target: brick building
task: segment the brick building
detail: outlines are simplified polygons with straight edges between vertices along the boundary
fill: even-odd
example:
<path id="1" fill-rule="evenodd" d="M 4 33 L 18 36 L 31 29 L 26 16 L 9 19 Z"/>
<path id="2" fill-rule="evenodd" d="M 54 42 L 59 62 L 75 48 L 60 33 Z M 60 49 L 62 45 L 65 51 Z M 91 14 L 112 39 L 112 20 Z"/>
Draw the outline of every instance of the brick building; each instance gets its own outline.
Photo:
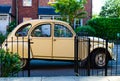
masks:
<path id="1" fill-rule="evenodd" d="M 60 18 L 60 15 L 57 13 L 55 13 L 54 9 L 48 5 L 48 2 L 50 2 L 54 3 L 54 0 L 1 0 L 0 2 L 0 6 L 2 5 L 6 6 L 7 5 L 11 6 L 12 10 L 11 8 L 11 14 L 10 14 L 12 18 L 13 19 L 14 19 L 18 20 L 18 24 L 24 21 L 34 19 L 53 19 Z M 78 19 L 74 21 L 76 22 L 73 23 L 75 23 L 74 27 L 77 26 L 79 26 L 85 24 L 87 20 L 91 18 L 92 16 L 92 0 L 87 0 L 87 4 L 85 5 L 85 9 L 88 13 L 86 18 L 82 19 Z"/>

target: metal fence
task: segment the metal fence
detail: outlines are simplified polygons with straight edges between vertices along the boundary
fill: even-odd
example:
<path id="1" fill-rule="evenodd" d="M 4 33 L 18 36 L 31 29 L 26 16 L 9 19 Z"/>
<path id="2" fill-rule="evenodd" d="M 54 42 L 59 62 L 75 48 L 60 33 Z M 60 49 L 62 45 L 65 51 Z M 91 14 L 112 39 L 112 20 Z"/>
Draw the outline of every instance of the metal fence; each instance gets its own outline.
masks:
<path id="1" fill-rule="evenodd" d="M 120 64 L 120 60 L 119 56 L 120 52 L 119 50 L 120 44 L 119 39 L 117 40 L 107 40 L 109 39 L 102 40 L 99 38 L 97 38 L 93 37 L 92 40 L 87 36 L 85 36 L 80 39 L 82 40 L 78 40 L 81 38 L 79 37 L 75 37 L 75 38 L 74 42 L 75 41 L 74 45 L 75 49 L 73 50 L 75 50 L 74 57 L 74 61 L 71 62 L 74 64 L 71 64 L 71 69 L 73 70 L 73 74 L 75 75 L 84 76 L 110 76 L 108 75 L 113 76 L 111 75 L 115 76 L 120 75 L 120 70 L 119 68 Z M 1 49 L 5 49 L 6 51 L 9 50 L 11 52 L 16 51 L 16 53 L 22 53 L 21 58 L 24 58 L 22 59 L 23 61 L 27 55 L 27 61 L 28 61 L 27 66 L 26 68 L 22 69 L 17 73 L 15 75 L 11 73 L 10 77 L 11 75 L 15 76 L 20 77 L 18 76 L 27 77 L 25 76 L 29 77 L 33 75 L 31 74 L 34 74 L 34 71 L 32 71 L 31 63 L 31 59 L 32 60 L 30 56 L 31 52 L 31 45 L 32 43 L 29 37 L 26 39 L 23 37 L 19 37 L 15 38 L 11 37 L 12 38 L 8 39 L 2 44 Z M 112 48 L 111 48 L 115 55 L 115 59 L 114 60 L 110 60 L 107 65 L 106 64 L 104 68 L 94 68 L 93 65 L 92 58 L 93 56 L 91 54 L 91 49 L 94 49 L 96 45 L 98 46 L 96 47 L 101 47 L 100 45 L 101 43 L 104 48 L 105 48 L 104 51 L 106 54 L 106 58 L 105 58 L 107 61 L 108 57 L 107 52 L 109 45 L 108 46 L 109 41 L 110 43 L 114 43 L 114 47 Z M 83 57 L 85 54 L 83 53 L 87 53 L 87 59 L 86 59 L 83 61 L 80 60 L 79 57 Z M 0 72 L 1 70 L 0 74 L 2 75 L 2 68 L 5 68 L 2 65 L 3 62 L 1 62 L 0 65 Z M 83 49 L 86 48 L 86 50 Z M 51 70 L 54 71 L 54 70 L 55 69 Z M 104 50 L 99 50 L 102 51 Z M 28 54 L 26 55 L 24 54 Z M 1 57 L 0 59 L 2 59 Z M 99 59 L 101 59 L 100 57 Z M 39 71 L 38 69 L 37 71 Z M 97 44 L 96 43 L 97 41 Z M 81 45 L 83 46 L 80 46 Z M 92 47 L 94 48 L 91 48 Z M 82 49 L 79 49 L 80 48 Z M 81 53 L 83 54 L 80 54 Z"/>

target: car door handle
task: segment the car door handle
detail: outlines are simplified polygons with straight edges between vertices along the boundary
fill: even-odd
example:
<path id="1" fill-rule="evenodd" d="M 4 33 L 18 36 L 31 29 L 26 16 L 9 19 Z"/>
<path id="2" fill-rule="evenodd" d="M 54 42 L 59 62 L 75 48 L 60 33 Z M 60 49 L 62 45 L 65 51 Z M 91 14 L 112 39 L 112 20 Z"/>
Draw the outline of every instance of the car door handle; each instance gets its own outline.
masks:
<path id="1" fill-rule="evenodd" d="M 55 41 L 56 41 L 56 39 L 52 40 Z"/>

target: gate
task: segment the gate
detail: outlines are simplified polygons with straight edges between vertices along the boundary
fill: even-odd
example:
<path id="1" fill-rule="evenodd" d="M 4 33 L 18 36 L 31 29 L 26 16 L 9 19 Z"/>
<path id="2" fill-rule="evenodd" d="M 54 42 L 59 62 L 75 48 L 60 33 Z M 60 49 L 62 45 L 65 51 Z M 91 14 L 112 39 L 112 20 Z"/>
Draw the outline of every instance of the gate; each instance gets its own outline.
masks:
<path id="1" fill-rule="evenodd" d="M 73 74 L 81 76 L 113 76 L 111 75 L 115 76 L 120 75 L 120 71 L 119 68 L 120 62 L 119 55 L 120 53 L 119 48 L 120 44 L 119 39 L 115 40 L 108 40 L 106 37 L 105 39 L 101 41 L 101 38 L 95 38 L 97 37 L 89 38 L 87 35 L 83 37 L 81 38 L 83 39 L 79 40 L 79 36 L 76 36 L 75 39 L 75 52 L 74 61 L 72 69 L 73 69 L 75 73 L 73 73 Z M 26 39 L 23 37 L 18 38 L 17 36 L 16 41 L 15 39 L 14 41 L 12 36 L 11 39 L 6 40 L 6 41 L 2 46 L 4 47 L 0 47 L 11 52 L 16 51 L 17 53 L 21 52 L 22 54 L 22 58 L 26 57 L 26 55 L 28 59 L 27 60 L 28 64 L 27 62 L 27 67 L 23 69 L 22 69 L 17 73 L 13 73 L 11 72 L 10 76 L 15 76 L 20 77 L 18 76 L 27 77 L 25 76 L 30 77 L 31 75 L 31 73 L 33 73 L 31 67 L 31 60 L 33 59 L 30 59 L 31 43 L 32 45 L 30 38 Z M 95 68 L 91 65 L 93 65 L 91 61 L 93 59 L 91 59 L 92 57 L 90 53 L 91 53 L 91 47 L 96 45 L 96 42 L 98 43 L 102 43 L 105 48 L 105 53 L 107 57 L 107 50 L 109 47 L 108 43 L 114 43 L 114 48 L 112 48 L 112 50 L 115 54 L 115 58 L 114 60 L 110 60 L 107 65 L 106 64 L 104 68 Z M 83 60 L 80 60 L 79 57 L 82 56 L 83 58 L 84 54 L 79 55 L 80 51 L 84 52 L 82 53 L 87 53 L 87 59 Z M 2 69 L 4 68 L 2 64 L 3 62 L 0 61 L 1 62 L 0 65 L 0 74 L 2 77 Z M 87 49 L 85 50 L 83 50 L 85 45 L 86 45 Z M 79 49 L 79 46 L 80 44 L 84 46 L 81 46 L 81 49 Z M 109 57 L 104 58 L 107 60 L 108 58 Z M 98 45 L 97 43 L 98 47 L 100 47 L 99 44 Z M 9 47 L 11 49 L 6 49 Z M 27 53 L 27 55 L 24 54 Z M 96 39 L 97 41 L 95 42 Z M 26 48 L 27 46 L 27 50 Z M 23 60 L 25 59 L 21 59 Z"/>

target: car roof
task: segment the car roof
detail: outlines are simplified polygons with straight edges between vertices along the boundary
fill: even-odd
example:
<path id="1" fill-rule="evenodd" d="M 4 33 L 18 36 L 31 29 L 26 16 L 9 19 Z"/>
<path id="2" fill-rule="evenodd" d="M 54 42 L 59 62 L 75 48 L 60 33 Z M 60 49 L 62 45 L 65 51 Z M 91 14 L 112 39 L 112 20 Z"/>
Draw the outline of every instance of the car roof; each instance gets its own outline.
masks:
<path id="1" fill-rule="evenodd" d="M 57 22 L 61 23 L 70 24 L 68 23 L 63 21 L 57 20 L 45 19 L 36 19 L 32 20 L 26 21 L 20 24 L 30 23 L 34 23 L 47 22 Z"/>

